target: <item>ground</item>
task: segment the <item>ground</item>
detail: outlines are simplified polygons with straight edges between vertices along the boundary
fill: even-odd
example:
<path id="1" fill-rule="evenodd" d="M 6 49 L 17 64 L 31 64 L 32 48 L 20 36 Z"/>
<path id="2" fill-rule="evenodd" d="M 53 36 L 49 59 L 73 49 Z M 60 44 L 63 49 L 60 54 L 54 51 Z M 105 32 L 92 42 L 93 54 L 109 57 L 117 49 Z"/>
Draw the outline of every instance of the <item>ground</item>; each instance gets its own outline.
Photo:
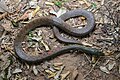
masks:
<path id="1" fill-rule="evenodd" d="M 120 23 L 120 1 L 118 0 L 29 0 L 1 0 L 0 3 L 0 58 L 0 80 L 119 80 L 120 78 Z M 18 59 L 15 53 L 14 46 L 14 40 L 20 30 L 21 29 L 28 23 L 35 18 L 37 18 L 43 16 L 57 16 L 61 15 L 65 12 L 76 9 L 78 9 L 78 8 L 87 10 L 88 11 L 92 12 L 95 18 L 95 28 L 90 34 L 86 36 L 81 38 L 67 35 L 67 34 L 61 31 L 61 35 L 67 38 L 77 40 L 83 43 L 83 45 L 88 46 L 92 48 L 95 48 L 101 51 L 105 54 L 105 56 L 101 56 L 99 57 L 86 55 L 85 53 L 74 51 L 76 52 L 70 52 L 66 54 L 61 55 L 51 60 L 45 61 L 36 65 L 34 64 L 28 64 Z M 64 42 L 60 42 L 54 37 L 53 32 L 51 27 L 45 27 L 43 26 L 42 28 L 38 28 L 32 31 L 28 34 L 26 35 L 26 39 L 23 43 L 23 49 L 30 55 L 39 55 L 46 51 L 55 50 L 71 44 L 65 44 Z M 78 26 L 80 25 L 85 25 L 86 21 L 84 17 L 78 17 L 67 20 L 66 23 L 67 23 L 73 27 L 81 28 Z"/>

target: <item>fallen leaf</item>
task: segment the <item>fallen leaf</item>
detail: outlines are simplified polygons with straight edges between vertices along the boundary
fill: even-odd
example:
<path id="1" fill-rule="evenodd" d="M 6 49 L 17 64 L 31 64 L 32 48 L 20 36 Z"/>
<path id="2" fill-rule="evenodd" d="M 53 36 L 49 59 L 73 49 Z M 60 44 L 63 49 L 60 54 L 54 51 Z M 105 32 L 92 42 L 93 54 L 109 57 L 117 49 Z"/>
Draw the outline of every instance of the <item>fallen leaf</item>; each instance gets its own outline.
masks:
<path id="1" fill-rule="evenodd" d="M 45 70 L 45 71 L 49 76 L 48 77 L 49 79 L 54 77 L 56 74 L 56 73 L 49 70 Z"/>
<path id="2" fill-rule="evenodd" d="M 8 59 L 8 55 L 5 56 L 1 55 L 0 58 L 2 61 L 0 64 L 0 68 L 3 70 L 4 70 L 10 66 L 11 60 Z"/>
<path id="3" fill-rule="evenodd" d="M 31 37 L 32 40 L 39 42 L 41 39 L 42 41 L 42 37 Z"/>
<path id="4" fill-rule="evenodd" d="M 57 15 L 57 12 L 53 9 L 51 9 L 49 13 L 52 14 Z"/>
<path id="5" fill-rule="evenodd" d="M 110 74 L 109 70 L 105 67 L 104 66 L 100 66 L 100 70 L 108 74 Z"/>
<path id="6" fill-rule="evenodd" d="M 5 72 L 1 71 L 0 78 L 0 80 L 4 80 L 2 79 L 5 78 L 6 74 L 5 76 Z"/>
<path id="7" fill-rule="evenodd" d="M 29 18 L 29 14 L 33 11 L 32 10 L 28 10 L 19 18 L 18 18 L 17 22 L 22 21 L 20 20 L 25 20 Z"/>
<path id="8" fill-rule="evenodd" d="M 8 79 L 12 76 L 11 72 L 11 68 L 10 66 L 8 70 L 7 79 Z"/>
<path id="9" fill-rule="evenodd" d="M 7 21 L 6 24 L 2 24 L 2 25 L 6 31 L 10 32 L 12 30 L 11 25 L 11 23 Z"/>
<path id="10" fill-rule="evenodd" d="M 84 4 L 85 2 L 81 0 L 82 1 L 79 1 L 80 4 Z"/>
<path id="11" fill-rule="evenodd" d="M 65 79 L 70 73 L 70 71 L 65 72 L 67 73 L 61 74 L 61 80 L 65 80 Z M 75 80 L 75 79 L 74 78 L 74 80 Z"/>
<path id="12" fill-rule="evenodd" d="M 3 80 L 3 77 L 5 80 L 9 80 L 9 78 L 11 77 L 11 67 L 8 67 L 7 69 L 4 70 L 1 70 L 1 72 L 0 72 L 0 80 Z M 2 78 L 2 79 L 1 79 Z"/>
<path id="13" fill-rule="evenodd" d="M 4 13 L 0 15 L 0 20 L 6 17 L 8 14 L 7 12 Z"/>
<path id="14" fill-rule="evenodd" d="M 85 42 L 81 42 L 83 45 L 92 47 L 93 45 Z"/>
<path id="15" fill-rule="evenodd" d="M 62 66 L 64 64 L 62 63 L 53 63 L 53 65 L 57 67 L 58 66 Z"/>
<path id="16" fill-rule="evenodd" d="M 91 5 L 87 0 L 83 0 L 89 8 L 90 5 L 91 7 Z"/>
<path id="17" fill-rule="evenodd" d="M 49 70 L 53 72 L 55 72 L 56 71 L 53 66 L 50 66 Z"/>
<path id="18" fill-rule="evenodd" d="M 53 66 L 55 70 L 59 71 L 61 69 L 58 67 Z"/>
<path id="19" fill-rule="evenodd" d="M 104 5 L 105 0 L 101 0 L 101 5 Z"/>
<path id="20" fill-rule="evenodd" d="M 32 19 L 40 9 L 40 7 L 38 5 L 34 11 L 31 11 L 33 12 L 29 14 L 29 16 L 30 14 L 29 19 Z"/>
<path id="21" fill-rule="evenodd" d="M 54 3 L 46 1 L 45 4 L 48 5 L 53 6 L 54 4 Z"/>
<path id="22" fill-rule="evenodd" d="M 46 61 L 45 62 L 42 66 L 43 69 L 47 70 L 48 67 L 50 63 Z"/>
<path id="23" fill-rule="evenodd" d="M 63 14 L 66 13 L 66 9 L 64 8 L 59 8 L 61 9 L 57 12 L 56 16 L 59 17 Z"/>
<path id="24" fill-rule="evenodd" d="M 49 78 L 53 78 L 56 74 L 57 73 L 52 73 L 52 74 L 47 77 Z"/>
<path id="25" fill-rule="evenodd" d="M 58 17 L 60 17 L 62 14 L 66 13 L 66 9 L 62 8 L 60 8 L 58 12 L 57 12 L 53 10 L 54 9 L 50 10 L 50 14 L 53 14 L 57 16 Z"/>
<path id="26" fill-rule="evenodd" d="M 37 5 L 38 7 L 37 2 L 38 4 L 37 0 L 33 0 L 29 1 L 29 6 L 32 8 L 36 8 Z"/>
<path id="27" fill-rule="evenodd" d="M 116 63 L 115 62 L 114 60 L 113 62 L 109 62 L 108 66 L 108 70 L 112 70 Z"/>
<path id="28" fill-rule="evenodd" d="M 5 3 L 4 1 L 0 1 L 0 12 L 9 12 L 8 8 Z"/>
<path id="29" fill-rule="evenodd" d="M 53 75 L 53 72 L 49 70 L 45 70 L 46 73 L 51 75 L 52 73 Z"/>
<path id="30" fill-rule="evenodd" d="M 120 58 L 120 54 L 118 54 L 114 57 L 117 59 Z"/>
<path id="31" fill-rule="evenodd" d="M 33 72 L 36 76 L 38 73 L 38 69 L 37 71 L 36 66 L 33 66 Z"/>
<path id="32" fill-rule="evenodd" d="M 25 7 L 24 5 L 26 5 L 24 3 L 20 3 L 16 9 L 16 11 L 17 13 L 21 11 L 21 9 Z"/>
<path id="33" fill-rule="evenodd" d="M 49 51 L 50 49 L 48 45 L 42 40 L 41 41 L 41 42 L 44 46 L 46 51 Z"/>
<path id="34" fill-rule="evenodd" d="M 60 72 L 59 70 L 56 75 L 54 77 L 55 80 L 58 79 L 59 79 L 60 75 L 65 67 L 65 65 L 61 66 Z"/>
<path id="35" fill-rule="evenodd" d="M 13 74 L 20 73 L 23 71 L 21 69 L 17 68 L 12 72 Z"/>

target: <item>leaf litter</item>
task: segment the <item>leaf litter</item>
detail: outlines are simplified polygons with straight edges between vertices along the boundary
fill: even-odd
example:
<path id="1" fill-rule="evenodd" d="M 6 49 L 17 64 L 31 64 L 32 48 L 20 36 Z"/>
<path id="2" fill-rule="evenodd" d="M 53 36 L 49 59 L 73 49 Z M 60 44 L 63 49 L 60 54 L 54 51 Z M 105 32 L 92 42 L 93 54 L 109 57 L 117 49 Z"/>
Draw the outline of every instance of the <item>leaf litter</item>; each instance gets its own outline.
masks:
<path id="1" fill-rule="evenodd" d="M 16 16 L 18 21 L 18 22 L 24 24 L 29 22 L 29 20 L 34 18 L 38 16 L 44 15 L 44 16 L 48 15 L 53 14 L 58 17 L 67 11 L 70 10 L 77 8 L 81 8 L 81 5 L 83 10 L 84 7 L 84 9 L 88 8 L 88 10 L 92 11 L 98 11 L 93 13 L 95 14 L 99 14 L 99 8 L 102 12 L 106 13 L 108 12 L 100 9 L 105 9 L 98 6 L 106 4 L 108 6 L 110 1 L 104 1 L 106 0 L 99 1 L 101 0 L 93 1 L 83 0 L 79 1 L 71 0 L 65 0 L 49 1 L 45 1 L 39 0 L 41 1 L 33 0 L 31 1 L 24 3 L 23 4 L 19 9 L 18 12 L 16 8 L 14 9 L 16 10 L 15 14 L 9 14 L 5 11 L 8 11 L 9 13 L 9 8 L 8 10 L 9 5 L 4 4 L 0 4 L 0 12 L 2 12 L 2 14 L 0 16 L 0 23 L 5 26 L 7 33 L 6 32 L 5 36 L 16 36 L 16 28 L 19 30 L 20 27 L 15 27 L 15 28 L 10 25 L 12 24 L 4 24 L 4 20 L 7 19 L 11 21 L 11 18 L 8 17 L 12 16 L 12 21 L 13 19 L 16 23 Z M 107 35 L 105 31 L 105 33 L 101 33 L 103 32 L 98 30 L 101 30 L 101 26 L 97 26 L 95 30 L 95 34 L 94 32 L 90 34 L 90 37 L 92 36 L 92 38 L 90 38 L 87 37 L 82 40 L 81 38 L 81 40 L 85 45 L 93 47 L 94 46 L 99 48 L 100 49 L 105 51 L 108 50 L 111 52 L 112 49 L 120 51 L 119 50 L 119 48 L 115 47 L 112 46 L 116 45 L 116 43 L 111 43 L 110 47 L 104 40 L 101 41 L 103 42 L 97 42 L 96 38 L 98 39 L 102 37 L 100 36 L 104 37 L 104 39 L 109 38 L 108 36 L 114 35 L 111 33 L 114 32 L 115 34 L 118 33 L 114 31 L 112 31 L 108 33 L 112 35 Z M 99 63 L 102 63 L 101 60 L 97 63 L 94 64 L 99 64 L 93 67 L 95 67 L 99 66 L 101 71 L 100 73 L 98 72 L 95 74 L 103 74 L 104 71 L 106 73 L 105 76 L 105 77 L 110 77 L 111 79 L 113 78 L 111 77 L 116 78 L 118 77 L 110 76 L 108 75 L 112 73 L 111 72 L 112 70 L 113 72 L 117 65 L 118 67 L 118 71 L 120 74 L 120 67 L 116 61 L 117 60 L 119 59 L 119 56 L 118 56 L 115 61 L 111 61 L 110 59 L 105 57 L 101 59 L 105 60 L 104 59 L 104 58 L 110 60 L 101 66 Z M 7 58 L 5 62 L 2 63 L 6 64 L 7 65 L 5 66 L 10 68 L 6 71 L 9 73 L 7 74 L 7 78 L 18 79 L 27 79 L 27 77 L 22 76 L 19 72 L 24 74 L 24 71 L 21 72 L 22 68 L 17 68 L 15 66 L 14 70 L 17 69 L 18 69 L 18 71 L 19 76 L 15 75 L 16 74 L 11 74 L 11 67 L 9 67 L 9 61 Z M 93 75 L 91 76 L 87 76 L 84 78 L 88 79 L 88 78 L 93 80 L 94 79 L 100 79 L 99 77 L 102 79 L 107 79 L 102 76 L 101 76 L 96 77 L 92 74 L 94 74 L 94 70 L 96 70 L 96 67 L 89 72 L 92 73 L 87 75 Z M 82 72 L 82 75 L 86 75 L 84 73 L 88 72 L 86 66 L 88 66 L 89 69 L 92 66 L 86 64 L 86 63 L 90 63 L 85 60 L 86 61 L 85 65 L 84 64 L 82 68 L 78 67 L 80 68 L 80 72 Z M 39 46 L 38 43 L 42 38 L 40 38 L 43 36 L 39 35 L 38 35 L 34 37 L 31 37 L 33 41 L 35 40 L 37 41 L 37 44 L 33 45 L 29 45 L 33 47 L 36 45 L 37 46 L 36 51 L 37 51 Z M 60 71 L 60 67 L 56 66 L 57 67 L 50 67 L 45 69 L 47 69 L 51 71 L 53 71 L 54 74 L 52 75 L 54 79 L 55 74 L 54 71 L 55 71 L 57 75 L 57 70 L 58 72 Z M 35 76 L 39 74 L 36 67 L 33 67 L 32 69 Z M 3 53 L 7 51 L 6 48 L 2 47 L 0 47 L 2 52 L 1 52 L 0 56 L 3 56 Z M 103 25 L 105 24 L 101 21 L 99 21 L 99 15 L 98 15 L 96 16 L 95 17 L 97 22 L 102 24 Z M 65 69 L 64 69 L 60 75 L 62 74 L 66 74 L 64 75 L 65 77 L 68 73 L 69 75 L 69 70 L 65 71 Z M 104 17 L 104 20 L 107 24 L 109 21 L 109 19 L 106 19 L 105 16 L 101 16 Z M 110 30 L 114 30 L 114 26 L 113 24 L 111 29 L 109 28 L 111 27 L 107 28 L 108 32 Z M 46 50 L 50 50 L 50 48 L 48 48 L 47 47 L 49 47 L 48 44 L 42 45 L 47 46 Z M 114 56 L 115 52 L 116 51 L 112 51 L 112 57 Z M 112 40 L 116 41 L 118 39 L 115 35 L 116 39 L 114 39 L 114 36 Z M 4 68 L 6 67 L 1 67 L 3 74 L 4 72 Z M 13 43 L 12 41 L 15 41 L 11 38 L 10 37 L 10 42 Z M 28 10 L 32 10 L 30 12 L 26 13 Z M 117 0 L 115 3 L 116 7 L 117 5 Z M 39 3 L 43 3 L 43 5 L 39 5 Z M 81 60 L 76 62 L 74 63 L 79 63 Z M 116 31 L 119 31 L 119 28 L 115 28 L 118 30 Z M 1 5 L 5 6 L 6 7 L 1 7 Z M 2 39 L 2 41 L 5 41 L 5 39 Z M 94 43 L 94 45 L 92 44 L 88 44 L 90 43 Z M 69 68 L 68 64 L 67 67 L 64 68 Z M 17 78 L 13 78 L 14 75 Z M 23 0 L 20 0 L 20 4 L 22 1 Z M 13 65 L 18 64 L 18 65 L 20 64 L 16 63 Z M 65 64 L 61 64 L 60 66 L 64 65 Z M 15 62 L 18 62 L 16 59 Z M 4 73 L 3 76 L 6 76 Z M 37 38 L 39 37 L 37 36 L 41 36 L 41 37 Z M 117 10 L 119 7 L 118 5 Z M 11 31 L 12 33 L 8 32 Z M 66 57 L 62 58 L 65 59 Z M 112 1 L 113 3 L 115 2 L 113 1 Z M 57 43 L 56 46 L 58 46 Z M 109 52 L 108 55 L 110 55 Z M 8 63 L 6 63 L 7 60 Z M 77 73 L 78 72 L 74 73 L 77 74 Z M 61 76 L 58 77 L 61 78 Z M 11 28 L 10 30 L 8 29 Z M 68 63 L 67 61 L 65 62 Z M 66 79 L 69 77 L 65 78 Z M 84 6 L 82 6 L 83 4 Z M 53 8 L 53 12 L 52 10 Z M 106 26 L 104 27 L 106 28 Z M 7 44 L 6 42 L 5 44 Z M 114 48 L 118 48 L 116 49 Z M 67 57 L 69 57 L 68 55 Z M 61 59 L 60 57 L 59 59 Z M 31 77 L 33 77 L 32 75 Z M 89 9 L 90 8 L 92 9 Z M 112 11 L 112 8 L 111 9 Z M 28 22 L 25 22 L 26 21 Z"/>

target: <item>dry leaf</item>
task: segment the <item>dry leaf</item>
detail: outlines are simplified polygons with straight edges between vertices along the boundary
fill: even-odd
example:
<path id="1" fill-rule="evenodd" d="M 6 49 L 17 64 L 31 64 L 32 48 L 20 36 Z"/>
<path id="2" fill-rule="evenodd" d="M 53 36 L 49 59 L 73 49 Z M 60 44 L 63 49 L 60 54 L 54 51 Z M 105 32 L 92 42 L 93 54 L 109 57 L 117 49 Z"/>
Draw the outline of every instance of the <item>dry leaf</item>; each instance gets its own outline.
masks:
<path id="1" fill-rule="evenodd" d="M 100 66 L 100 70 L 108 74 L 110 74 L 109 70 L 105 67 L 104 66 Z"/>
<path id="2" fill-rule="evenodd" d="M 47 77 L 49 78 L 53 78 L 56 74 L 57 73 L 53 73 L 49 76 Z"/>
<path id="3" fill-rule="evenodd" d="M 80 4 L 84 4 L 85 2 L 81 0 L 82 1 L 79 1 Z"/>
<path id="4" fill-rule="evenodd" d="M 49 70 L 53 72 L 55 72 L 56 71 L 53 66 L 50 66 Z"/>
<path id="5" fill-rule="evenodd" d="M 23 20 L 25 20 L 29 18 L 29 14 L 33 11 L 31 10 L 27 10 L 17 21 L 17 22 Z"/>
<path id="6" fill-rule="evenodd" d="M 56 15 L 58 13 L 53 9 L 51 9 L 49 13 L 52 14 Z"/>
<path id="7" fill-rule="evenodd" d="M 94 45 L 84 42 L 81 43 L 86 46 L 90 46 L 90 47 Z"/>
<path id="8" fill-rule="evenodd" d="M 18 68 L 16 68 L 13 72 L 13 74 L 20 73 L 22 72 L 22 70 Z"/>
<path id="9" fill-rule="evenodd" d="M 45 70 L 45 72 L 51 75 L 52 73 L 53 75 L 53 72 L 49 70 Z"/>
<path id="10" fill-rule="evenodd" d="M 41 41 L 41 42 L 44 46 L 46 51 L 49 51 L 50 49 L 48 45 L 42 40 Z"/>
<path id="11" fill-rule="evenodd" d="M 37 41 L 38 42 L 43 39 L 42 38 L 41 36 L 39 37 L 33 37 L 30 39 Z"/>
<path id="12" fill-rule="evenodd" d="M 20 12 L 22 8 L 23 9 L 25 6 L 25 4 L 24 3 L 20 3 L 16 9 L 16 13 Z"/>
<path id="13" fill-rule="evenodd" d="M 5 3 L 4 1 L 0 1 L 0 12 L 10 12 L 8 9 L 8 8 Z"/>
<path id="14" fill-rule="evenodd" d="M 55 63 L 52 65 L 57 66 L 62 66 L 64 64 L 62 63 Z"/>
<path id="15" fill-rule="evenodd" d="M 61 69 L 59 67 L 55 67 L 54 65 L 54 69 L 58 71 Z"/>
<path id="16" fill-rule="evenodd" d="M 66 13 L 66 9 L 62 8 L 60 8 L 58 12 L 53 11 L 55 10 L 50 10 L 50 13 L 56 15 L 58 17 L 59 17 L 63 14 Z"/>
<path id="17" fill-rule="evenodd" d="M 114 60 L 113 62 L 109 62 L 108 66 L 108 70 L 112 70 L 116 63 L 115 62 Z"/>
<path id="18" fill-rule="evenodd" d="M 118 54 L 114 57 L 117 59 L 120 58 L 120 54 Z"/>
<path id="19" fill-rule="evenodd" d="M 38 73 L 38 69 L 37 71 L 36 66 L 33 66 L 33 72 L 36 76 Z"/>
<path id="20" fill-rule="evenodd" d="M 45 4 L 48 5 L 53 6 L 54 4 L 54 3 L 46 1 Z"/>
<path id="21" fill-rule="evenodd" d="M 68 73 L 62 74 L 61 75 L 61 80 L 65 80 L 65 79 L 70 73 L 70 71 L 66 72 Z"/>
<path id="22" fill-rule="evenodd" d="M 104 5 L 105 0 L 101 0 L 101 5 Z"/>
<path id="23" fill-rule="evenodd" d="M 38 7 L 37 2 L 38 4 L 37 0 L 33 0 L 29 1 L 29 6 L 32 8 L 36 8 L 37 5 Z"/>
<path id="24" fill-rule="evenodd" d="M 48 78 L 53 78 L 56 74 L 56 73 L 49 70 L 45 70 L 46 73 L 49 74 Z"/>
<path id="25" fill-rule="evenodd" d="M 38 5 L 34 11 L 31 11 L 33 12 L 29 14 L 29 19 L 32 19 L 40 9 L 40 7 Z"/>
<path id="26" fill-rule="evenodd" d="M 11 67 L 9 67 L 7 77 L 8 80 L 10 78 L 12 74 L 11 73 Z"/>
<path id="27" fill-rule="evenodd" d="M 7 12 L 4 13 L 0 15 L 0 20 L 6 17 L 8 14 Z"/>
<path id="28" fill-rule="evenodd" d="M 62 72 L 65 66 L 66 65 L 61 66 L 60 72 L 59 70 L 56 75 L 54 77 L 55 80 L 58 79 L 59 79 L 60 75 Z"/>
<path id="29" fill-rule="evenodd" d="M 90 5 L 91 7 L 91 5 L 87 0 L 83 0 L 89 8 Z"/>
<path id="30" fill-rule="evenodd" d="M 63 14 L 66 13 L 66 9 L 62 8 L 59 8 L 61 9 L 57 12 L 56 16 L 59 17 Z"/>
<path id="31" fill-rule="evenodd" d="M 0 69 L 4 70 L 10 66 L 11 60 L 8 59 L 9 55 L 4 55 L 6 56 L 0 55 L 0 59 L 2 60 L 0 63 Z"/>
<path id="32" fill-rule="evenodd" d="M 10 32 L 12 30 L 11 25 L 11 23 L 7 21 L 6 24 L 2 24 L 2 25 L 6 31 Z"/>

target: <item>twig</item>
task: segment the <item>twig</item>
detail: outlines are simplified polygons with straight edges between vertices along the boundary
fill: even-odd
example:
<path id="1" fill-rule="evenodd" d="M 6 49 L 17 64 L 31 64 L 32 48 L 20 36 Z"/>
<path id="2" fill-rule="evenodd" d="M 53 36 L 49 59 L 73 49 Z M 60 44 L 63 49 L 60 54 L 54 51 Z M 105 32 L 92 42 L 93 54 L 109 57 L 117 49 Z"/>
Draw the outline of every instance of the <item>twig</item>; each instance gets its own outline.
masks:
<path id="1" fill-rule="evenodd" d="M 83 77 L 85 79 L 93 70 L 96 65 L 100 59 L 102 57 L 99 57 L 99 58 L 96 62 L 92 67 L 90 71 Z"/>
<path id="2" fill-rule="evenodd" d="M 113 14 L 112 16 L 113 12 L 112 14 L 106 5 L 104 5 L 108 12 L 110 16 L 110 18 L 113 22 L 115 26 L 117 26 L 113 18 Z"/>
<path id="3" fill-rule="evenodd" d="M 90 64 L 91 62 L 87 55 L 84 53 L 85 56 L 89 62 Z"/>
<path id="4" fill-rule="evenodd" d="M 4 38 L 6 33 L 8 32 L 6 31 L 5 30 L 0 38 L 0 44 L 2 40 Z"/>

